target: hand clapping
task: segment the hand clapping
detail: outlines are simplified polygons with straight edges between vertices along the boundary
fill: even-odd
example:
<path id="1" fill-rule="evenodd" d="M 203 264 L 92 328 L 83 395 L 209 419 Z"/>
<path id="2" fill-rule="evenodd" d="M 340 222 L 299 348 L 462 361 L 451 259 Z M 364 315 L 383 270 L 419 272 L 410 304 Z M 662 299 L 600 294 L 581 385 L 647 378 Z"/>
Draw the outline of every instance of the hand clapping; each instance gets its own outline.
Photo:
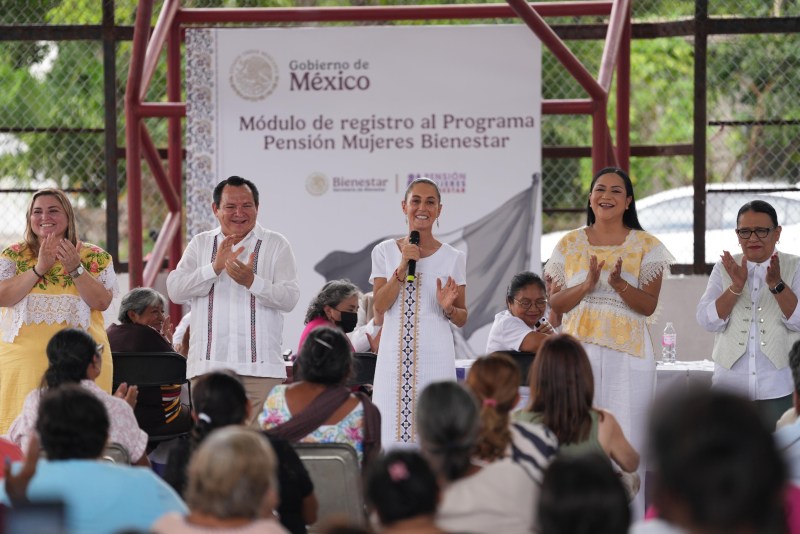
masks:
<path id="1" fill-rule="evenodd" d="M 767 286 L 770 288 L 774 288 L 781 280 L 780 265 L 777 253 L 775 253 L 771 256 L 769 266 L 767 267 L 766 280 Z"/>
<path id="2" fill-rule="evenodd" d="M 615 263 L 614 267 L 610 273 L 608 277 L 608 283 L 613 289 L 619 293 L 624 292 L 628 287 L 628 282 L 621 277 L 623 260 L 620 256 Z"/>
<path id="3" fill-rule="evenodd" d="M 80 256 L 80 251 L 82 244 L 79 240 L 74 246 L 66 239 L 60 239 L 56 247 L 56 257 L 62 264 L 67 273 L 71 273 L 81 265 Z"/>
<path id="4" fill-rule="evenodd" d="M 243 246 L 225 262 L 225 269 L 228 275 L 237 283 L 245 287 L 249 288 L 254 280 L 255 276 L 253 272 L 253 267 L 255 259 L 255 253 L 251 253 L 247 264 L 237 259 L 238 254 L 243 250 Z"/>
<path id="5" fill-rule="evenodd" d="M 596 255 L 591 255 L 589 259 L 589 268 L 586 280 L 583 282 L 586 288 L 586 292 L 589 293 L 594 289 L 598 282 L 603 268 L 605 264 L 605 260 L 598 262 Z"/>
<path id="6" fill-rule="evenodd" d="M 437 290 L 436 294 L 437 296 L 437 300 L 447 316 L 451 315 L 454 309 L 454 303 L 458 295 L 458 286 L 452 277 L 449 276 L 443 287 L 441 279 L 437 278 L 436 284 Z"/>
<path id="7" fill-rule="evenodd" d="M 58 259 L 58 249 L 61 239 L 53 234 L 49 234 L 42 239 L 40 243 L 39 253 L 37 260 L 36 269 L 39 274 L 43 276 L 50 270 Z"/>
<path id="8" fill-rule="evenodd" d="M 742 257 L 741 264 L 737 264 L 730 252 L 725 250 L 721 256 L 721 263 L 730 277 L 733 285 L 740 291 L 743 289 L 747 281 L 748 274 L 747 265 L 747 258 L 744 256 Z M 778 276 L 780 276 L 779 269 L 778 267 Z M 769 268 L 768 272 L 767 276 L 769 276 Z"/>

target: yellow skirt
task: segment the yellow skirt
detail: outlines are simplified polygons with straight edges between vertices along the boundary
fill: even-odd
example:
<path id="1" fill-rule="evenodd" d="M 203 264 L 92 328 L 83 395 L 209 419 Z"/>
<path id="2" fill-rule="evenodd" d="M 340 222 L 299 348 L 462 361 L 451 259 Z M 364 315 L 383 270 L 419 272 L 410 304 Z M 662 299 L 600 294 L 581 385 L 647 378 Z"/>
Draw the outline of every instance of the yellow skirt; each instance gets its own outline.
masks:
<path id="1" fill-rule="evenodd" d="M 5 435 L 13 421 L 21 413 L 25 397 L 33 390 L 40 387 L 44 373 L 48 366 L 46 351 L 47 344 L 54 334 L 70 325 L 65 324 L 43 324 L 23 324 L 13 343 L 0 342 L 0 435 Z M 88 331 L 97 343 L 103 344 L 102 366 L 100 375 L 96 381 L 99 386 L 107 392 L 111 392 L 113 372 L 112 358 L 107 336 L 103 326 L 101 312 L 92 311 L 93 322 Z M 99 321 L 95 320 L 95 313 L 99 316 Z"/>

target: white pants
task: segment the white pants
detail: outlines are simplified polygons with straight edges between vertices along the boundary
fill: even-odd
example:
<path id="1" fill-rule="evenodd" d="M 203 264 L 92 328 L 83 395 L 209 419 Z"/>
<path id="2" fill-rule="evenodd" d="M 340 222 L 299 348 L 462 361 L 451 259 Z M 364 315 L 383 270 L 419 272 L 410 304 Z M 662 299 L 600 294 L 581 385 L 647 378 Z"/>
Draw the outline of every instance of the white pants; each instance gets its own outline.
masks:
<path id="1" fill-rule="evenodd" d="M 625 436 L 641 457 L 638 473 L 641 480 L 641 489 L 632 503 L 632 520 L 636 521 L 644 517 L 644 497 L 646 473 L 645 449 L 648 417 L 655 391 L 656 367 L 651 343 L 647 335 L 646 344 L 646 358 L 639 358 L 604 347 L 588 343 L 584 344 L 592 367 L 595 389 L 594 405 L 609 411 L 617 418 Z"/>

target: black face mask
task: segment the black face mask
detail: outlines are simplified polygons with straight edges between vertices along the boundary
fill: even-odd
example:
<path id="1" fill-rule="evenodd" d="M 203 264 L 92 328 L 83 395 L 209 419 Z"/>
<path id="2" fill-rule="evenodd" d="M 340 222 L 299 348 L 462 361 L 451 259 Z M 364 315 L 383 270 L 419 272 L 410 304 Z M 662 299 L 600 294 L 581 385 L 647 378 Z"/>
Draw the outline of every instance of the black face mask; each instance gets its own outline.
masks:
<path id="1" fill-rule="evenodd" d="M 336 321 L 335 324 L 341 328 L 345 333 L 349 333 L 353 331 L 357 325 L 358 317 L 357 312 L 340 311 L 340 315 L 341 317 L 340 321 Z"/>

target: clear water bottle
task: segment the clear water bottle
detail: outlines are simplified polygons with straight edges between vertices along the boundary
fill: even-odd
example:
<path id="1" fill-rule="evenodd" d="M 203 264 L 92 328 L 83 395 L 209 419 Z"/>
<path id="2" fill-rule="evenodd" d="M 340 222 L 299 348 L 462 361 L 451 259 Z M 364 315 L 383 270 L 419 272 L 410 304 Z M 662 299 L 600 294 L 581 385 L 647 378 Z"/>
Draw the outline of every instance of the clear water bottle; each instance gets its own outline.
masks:
<path id="1" fill-rule="evenodd" d="M 662 337 L 662 363 L 675 363 L 676 359 L 676 341 L 677 337 L 675 329 L 672 322 L 667 322 Z"/>

